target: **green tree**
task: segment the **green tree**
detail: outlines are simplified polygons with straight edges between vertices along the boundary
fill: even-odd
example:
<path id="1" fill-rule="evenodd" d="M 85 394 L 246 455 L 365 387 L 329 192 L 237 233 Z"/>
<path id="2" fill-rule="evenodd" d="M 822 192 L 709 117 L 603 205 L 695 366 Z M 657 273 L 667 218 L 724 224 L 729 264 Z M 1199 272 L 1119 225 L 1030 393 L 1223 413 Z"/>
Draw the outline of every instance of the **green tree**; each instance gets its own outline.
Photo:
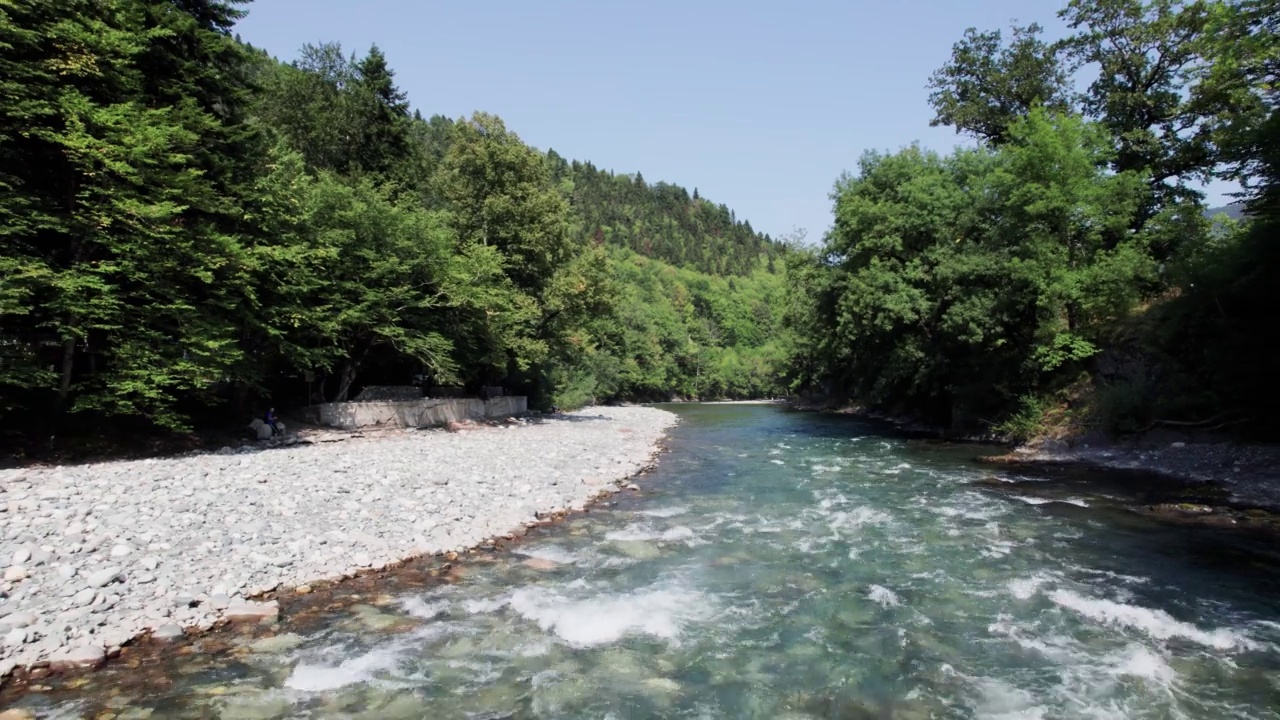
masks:
<path id="1" fill-rule="evenodd" d="M 974 28 L 966 30 L 964 38 L 953 46 L 951 59 L 929 79 L 930 103 L 936 113 L 930 125 L 949 125 L 989 143 L 1000 144 L 1007 140 L 1009 125 L 1038 106 L 1062 111 L 1069 106 L 1070 87 L 1067 70 L 1055 47 L 1041 39 L 1043 29 L 1035 23 L 1024 27 L 1013 26 L 1011 42 L 1005 46 L 1000 31 L 980 32 Z"/>
<path id="2" fill-rule="evenodd" d="M 463 241 L 497 248 L 508 259 L 507 273 L 520 288 L 534 295 L 540 293 L 558 268 L 570 258 L 573 250 L 567 235 L 567 204 L 553 186 L 544 158 L 507 129 L 499 117 L 477 112 L 468 120 L 459 121 L 455 138 L 444 159 L 436 180 L 442 197 L 448 202 L 453 226 Z"/>
<path id="3" fill-rule="evenodd" d="M 344 174 L 367 173 L 387 176 L 402 162 L 408 152 L 411 121 L 406 95 L 394 84 L 394 75 L 381 51 L 374 45 L 363 59 L 345 55 L 337 42 L 304 46 L 297 61 L 289 66 L 262 59 L 262 82 L 266 89 L 261 95 L 256 111 L 266 124 L 284 136 L 292 148 L 301 153 L 311 168 L 336 171 Z"/>
<path id="4" fill-rule="evenodd" d="M 1059 13 L 1077 33 L 1063 42 L 1076 67 L 1088 66 L 1098 75 L 1084 93 L 1083 110 L 1104 125 L 1112 135 L 1118 148 L 1111 163 L 1115 170 L 1145 173 L 1153 189 L 1154 200 L 1139 217 L 1143 221 L 1156 213 L 1164 201 L 1193 195 L 1184 183 L 1191 180 L 1206 179 L 1214 164 L 1206 124 L 1207 117 L 1221 109 L 1190 101 L 1188 87 L 1191 79 L 1204 63 L 1199 39 L 1206 24 L 1208 4 L 1199 0 L 1073 0 Z"/>
<path id="5" fill-rule="evenodd" d="M 234 309 L 240 289 L 234 272 L 241 252 L 232 232 L 237 222 L 237 198 L 250 162 L 234 153 L 249 142 L 238 105 L 245 93 L 239 65 L 244 56 L 225 31 L 236 16 L 233 3 L 197 2 L 178 12 L 163 3 L 62 1 L 54 3 L 12 2 L 0 6 L 0 61 L 10 99 L 0 117 L 7 195 L 2 211 L 6 226 L 5 287 L 6 341 L 18 362 L 6 362 L 5 377 L 34 398 L 52 390 L 60 407 L 124 415 L 143 415 L 162 425 L 180 426 L 179 394 L 203 391 L 235 362 Z M 37 370 L 54 342 L 61 347 L 54 374 Z"/>

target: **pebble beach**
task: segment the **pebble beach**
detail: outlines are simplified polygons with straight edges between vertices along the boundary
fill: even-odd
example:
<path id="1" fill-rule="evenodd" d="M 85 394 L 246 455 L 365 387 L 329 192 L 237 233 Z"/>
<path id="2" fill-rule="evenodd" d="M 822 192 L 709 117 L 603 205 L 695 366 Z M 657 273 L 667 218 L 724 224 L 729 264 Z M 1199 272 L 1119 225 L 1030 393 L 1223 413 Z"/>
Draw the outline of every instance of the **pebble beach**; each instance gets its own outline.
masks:
<path id="1" fill-rule="evenodd" d="M 229 620 L 271 620 L 279 613 L 274 604 L 254 599 L 273 590 L 347 578 L 415 557 L 465 549 L 532 524 L 539 514 L 582 508 L 602 494 L 616 491 L 653 460 L 664 432 L 677 421 L 673 414 L 652 407 L 590 408 L 534 422 L 521 422 L 454 433 L 434 429 L 272 449 L 249 447 L 170 458 L 0 471 L 0 678 L 17 668 L 93 666 L 137 636 L 175 637 Z"/>

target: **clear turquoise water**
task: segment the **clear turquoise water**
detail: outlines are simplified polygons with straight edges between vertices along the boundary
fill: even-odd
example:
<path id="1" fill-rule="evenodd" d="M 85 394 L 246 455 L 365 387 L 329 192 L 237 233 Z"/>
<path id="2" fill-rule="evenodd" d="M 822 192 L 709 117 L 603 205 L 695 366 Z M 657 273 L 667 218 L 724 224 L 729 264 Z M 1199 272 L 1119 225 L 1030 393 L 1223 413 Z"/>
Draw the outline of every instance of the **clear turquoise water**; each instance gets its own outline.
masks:
<path id="1" fill-rule="evenodd" d="M 1223 532 L 1161 525 L 1125 510 L 1135 491 L 1123 480 L 1075 475 L 1008 491 L 972 484 L 992 472 L 971 462 L 981 448 L 905 440 L 858 421 L 753 406 L 681 406 L 682 419 L 656 472 L 643 478 L 644 494 L 575 518 L 493 562 L 469 567 L 461 582 L 338 613 L 290 647 L 244 655 L 230 665 L 191 664 L 166 692 L 111 698 L 121 718 L 151 717 L 587 718 L 1268 718 L 1280 709 L 1280 601 L 1268 552 Z M 71 716 L 102 701 L 103 688 L 95 681 L 97 697 L 24 698 L 28 707 Z"/>

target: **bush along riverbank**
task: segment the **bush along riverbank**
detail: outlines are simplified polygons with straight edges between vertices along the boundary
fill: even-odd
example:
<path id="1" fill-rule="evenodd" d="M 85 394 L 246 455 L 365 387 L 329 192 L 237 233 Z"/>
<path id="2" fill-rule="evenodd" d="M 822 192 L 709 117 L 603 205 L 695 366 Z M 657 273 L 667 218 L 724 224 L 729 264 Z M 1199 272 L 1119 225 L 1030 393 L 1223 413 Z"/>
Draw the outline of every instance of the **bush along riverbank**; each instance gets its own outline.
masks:
<path id="1" fill-rule="evenodd" d="M 0 476 L 0 506 L 4 520 L 0 559 L 6 566 L 0 593 L 0 677 L 18 668 L 47 666 L 56 670 L 95 665 L 140 634 L 174 637 L 226 621 L 275 619 L 275 603 L 254 601 L 265 593 L 319 581 L 335 582 L 419 556 L 463 550 L 537 522 L 540 514 L 583 507 L 650 463 L 675 415 L 652 408 L 590 408 L 534 423 L 456 433 L 412 432 L 306 447 L 9 471 Z"/>

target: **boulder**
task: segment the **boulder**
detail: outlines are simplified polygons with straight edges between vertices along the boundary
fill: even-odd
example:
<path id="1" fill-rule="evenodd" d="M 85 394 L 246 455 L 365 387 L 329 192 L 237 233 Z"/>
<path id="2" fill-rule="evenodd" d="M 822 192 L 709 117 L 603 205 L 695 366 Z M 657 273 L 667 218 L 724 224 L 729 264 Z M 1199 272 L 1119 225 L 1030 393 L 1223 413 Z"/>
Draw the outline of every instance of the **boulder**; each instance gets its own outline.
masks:
<path id="1" fill-rule="evenodd" d="M 179 639 L 184 636 L 184 631 L 180 626 L 173 624 L 166 624 L 157 628 L 152 632 L 151 637 L 153 640 L 163 642 L 171 642 Z"/>
<path id="2" fill-rule="evenodd" d="M 249 622 L 278 619 L 279 613 L 278 604 L 274 601 L 264 603 L 246 602 L 230 606 L 223 611 L 223 617 L 232 622 Z"/>
<path id="3" fill-rule="evenodd" d="M 255 418 L 248 426 L 250 430 L 258 440 L 266 440 L 272 438 L 272 432 L 271 427 L 267 425 L 264 421 L 259 418 Z"/>
<path id="4" fill-rule="evenodd" d="M 105 663 L 106 657 L 105 651 L 100 647 L 89 645 L 84 645 L 62 650 L 49 659 L 49 666 L 52 671 L 72 670 L 96 668 Z"/>
<path id="5" fill-rule="evenodd" d="M 536 570 L 552 570 L 558 567 L 559 563 L 545 558 L 531 557 L 523 561 L 524 565 Z"/>

